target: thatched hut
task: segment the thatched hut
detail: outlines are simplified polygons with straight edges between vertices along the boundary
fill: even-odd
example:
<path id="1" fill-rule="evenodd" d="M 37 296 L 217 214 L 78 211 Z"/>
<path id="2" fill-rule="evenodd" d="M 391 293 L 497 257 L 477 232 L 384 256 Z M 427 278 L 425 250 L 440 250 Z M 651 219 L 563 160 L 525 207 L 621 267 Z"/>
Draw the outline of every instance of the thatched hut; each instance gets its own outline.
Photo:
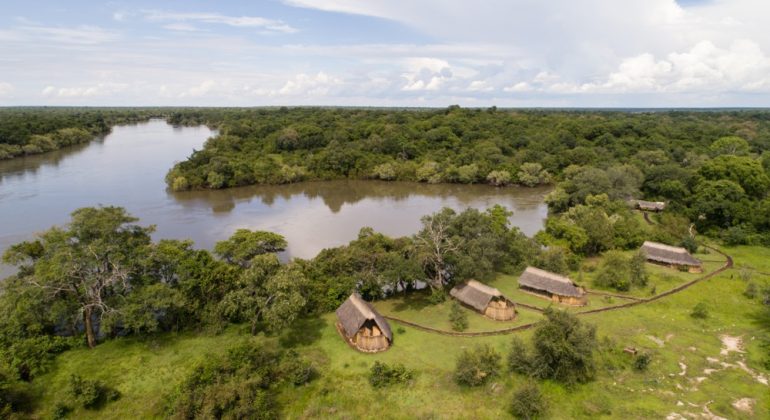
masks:
<path id="1" fill-rule="evenodd" d="M 462 303 L 474 309 L 487 317 L 495 320 L 504 321 L 514 320 L 516 312 L 514 303 L 503 296 L 501 292 L 497 289 L 486 285 L 475 280 L 469 280 L 456 286 L 450 291 L 450 295 Z"/>
<path id="2" fill-rule="evenodd" d="M 645 254 L 648 261 L 680 270 L 686 270 L 691 273 L 701 273 L 703 270 L 701 261 L 695 258 L 684 248 L 671 246 L 659 243 L 649 241 L 645 241 L 641 249 Z"/>
<path id="3" fill-rule="evenodd" d="M 364 352 L 380 352 L 388 349 L 392 342 L 392 332 L 388 323 L 376 310 L 357 293 L 353 293 L 336 311 L 338 320 L 337 327 L 340 332 L 353 347 Z"/>
<path id="4" fill-rule="evenodd" d="M 644 211 L 659 212 L 664 210 L 666 206 L 666 202 L 658 202 L 639 200 L 634 200 L 634 207 L 640 210 Z"/>
<path id="5" fill-rule="evenodd" d="M 587 300 L 585 291 L 582 287 L 578 286 L 570 279 L 564 276 L 533 267 L 527 267 L 519 278 L 519 286 L 522 290 L 530 293 L 550 300 L 554 302 L 577 306 L 583 306 L 587 304 Z"/>

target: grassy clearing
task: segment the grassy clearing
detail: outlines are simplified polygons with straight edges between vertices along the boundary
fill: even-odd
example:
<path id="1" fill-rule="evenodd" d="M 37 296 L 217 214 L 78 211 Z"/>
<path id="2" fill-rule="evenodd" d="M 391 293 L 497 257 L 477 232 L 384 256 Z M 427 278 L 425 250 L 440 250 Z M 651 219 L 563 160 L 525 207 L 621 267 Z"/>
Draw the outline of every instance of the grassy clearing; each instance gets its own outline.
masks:
<path id="1" fill-rule="evenodd" d="M 627 309 L 583 316 L 583 320 L 596 325 L 605 350 L 599 354 L 600 374 L 593 382 L 570 389 L 548 381 L 541 385 L 551 407 L 550 418 L 662 418 L 672 413 L 700 415 L 706 410 L 729 419 L 756 418 L 770 411 L 770 388 L 757 381 L 756 374 L 768 375 L 762 364 L 767 354 L 761 347 L 761 338 L 770 336 L 766 323 L 760 324 L 761 303 L 742 296 L 745 284 L 735 268 L 674 295 Z M 330 313 L 320 318 L 301 321 L 279 339 L 286 347 L 293 347 L 314 361 L 322 374 L 313 383 L 281 394 L 280 401 L 286 418 L 349 418 L 376 415 L 382 418 L 504 418 L 510 396 L 527 378 L 506 373 L 488 386 L 477 389 L 461 389 L 451 380 L 455 359 L 463 349 L 487 342 L 505 354 L 512 336 L 465 338 L 436 335 L 393 323 L 394 346 L 386 352 L 372 355 L 355 352 L 340 338 L 334 326 L 335 316 Z M 72 418 L 128 418 L 161 416 L 164 400 L 195 363 L 210 354 L 219 353 L 248 334 L 245 329 L 233 328 L 220 335 L 170 335 L 146 341 L 123 339 L 106 343 L 91 351 L 83 349 L 70 351 L 59 357 L 54 370 L 35 381 L 39 395 L 37 417 L 48 417 L 71 373 L 93 371 L 93 376 L 117 388 L 124 396 L 99 412 L 77 411 Z M 379 310 L 449 329 L 447 304 L 429 307 L 418 296 L 407 299 L 396 299 L 376 303 Z M 413 384 L 375 391 L 367 382 L 367 371 L 376 360 L 402 363 L 417 371 Z M 729 248 L 739 266 L 766 267 L 770 250 L 751 247 Z M 629 345 L 654 355 L 648 371 L 640 374 L 631 368 L 631 357 L 619 350 Z M 744 353 L 721 354 L 723 334 L 742 338 Z M 470 312 L 471 328 L 481 330 L 502 325 Z M 737 410 L 731 405 L 740 398 L 755 399 L 754 416 Z M 513 277 L 501 276 L 492 284 L 506 293 L 515 293 Z M 705 302 L 709 315 L 706 320 L 693 319 L 689 313 L 697 302 Z M 514 325 L 538 314 L 522 310 Z M 754 377 L 739 367 L 739 362 L 755 373 Z M 530 330 L 517 334 L 528 341 Z M 677 278 L 685 281 L 688 275 L 681 273 Z"/>

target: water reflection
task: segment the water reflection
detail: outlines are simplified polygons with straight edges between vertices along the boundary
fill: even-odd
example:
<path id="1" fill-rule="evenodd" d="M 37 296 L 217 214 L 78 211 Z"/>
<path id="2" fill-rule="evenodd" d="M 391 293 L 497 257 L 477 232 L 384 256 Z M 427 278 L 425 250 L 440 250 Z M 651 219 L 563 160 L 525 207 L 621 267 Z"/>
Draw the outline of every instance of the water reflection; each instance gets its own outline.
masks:
<path id="1" fill-rule="evenodd" d="M 215 242 L 226 238 L 239 228 L 266 230 L 283 234 L 289 242 L 287 256 L 312 257 L 324 248 L 341 245 L 355 238 L 361 227 L 368 226 L 392 236 L 412 235 L 420 228 L 420 217 L 446 206 L 460 210 L 468 207 L 485 208 L 499 203 L 514 211 L 511 222 L 530 235 L 541 228 L 547 210 L 542 200 L 548 189 L 503 188 L 475 185 L 434 185 L 394 182 L 360 181 L 311 182 L 276 186 L 257 186 L 224 190 L 175 193 L 167 191 L 163 176 L 175 161 L 182 160 L 214 133 L 206 127 L 172 127 L 159 119 L 148 123 L 116 127 L 104 139 L 47 154 L 0 162 L 0 252 L 12 244 L 32 238 L 35 233 L 67 222 L 72 211 L 83 206 L 108 205 L 124 206 L 145 225 L 156 224 L 155 238 L 191 238 L 200 248 L 211 248 Z M 0 266 L 0 278 L 9 272 Z"/>

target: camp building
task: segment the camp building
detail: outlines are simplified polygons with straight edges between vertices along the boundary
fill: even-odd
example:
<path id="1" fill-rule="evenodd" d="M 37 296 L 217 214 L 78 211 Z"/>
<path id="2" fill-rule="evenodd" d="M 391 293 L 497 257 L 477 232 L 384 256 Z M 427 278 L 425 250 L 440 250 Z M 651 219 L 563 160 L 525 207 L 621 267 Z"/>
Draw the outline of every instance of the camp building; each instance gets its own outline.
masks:
<path id="1" fill-rule="evenodd" d="M 522 290 L 553 301 L 554 302 L 577 306 L 582 306 L 586 305 L 587 301 L 584 288 L 578 286 L 571 280 L 567 277 L 540 269 L 533 267 L 527 267 L 519 278 L 519 286 Z"/>
<path id="2" fill-rule="evenodd" d="M 336 311 L 338 320 L 337 327 L 340 332 L 353 347 L 364 352 L 377 352 L 387 350 L 391 345 L 393 336 L 389 324 L 376 310 L 357 293 L 353 293 Z"/>
<path id="3" fill-rule="evenodd" d="M 469 280 L 456 286 L 450 291 L 450 295 L 465 305 L 469 306 L 487 317 L 495 320 L 504 321 L 514 320 L 516 312 L 514 303 L 503 296 L 499 290 L 474 280 Z"/>
<path id="4" fill-rule="evenodd" d="M 640 249 L 645 253 L 647 260 L 654 263 L 668 266 L 672 268 L 686 270 L 692 273 L 702 273 L 702 262 L 695 258 L 684 248 L 671 246 L 659 243 L 649 241 L 645 241 Z"/>

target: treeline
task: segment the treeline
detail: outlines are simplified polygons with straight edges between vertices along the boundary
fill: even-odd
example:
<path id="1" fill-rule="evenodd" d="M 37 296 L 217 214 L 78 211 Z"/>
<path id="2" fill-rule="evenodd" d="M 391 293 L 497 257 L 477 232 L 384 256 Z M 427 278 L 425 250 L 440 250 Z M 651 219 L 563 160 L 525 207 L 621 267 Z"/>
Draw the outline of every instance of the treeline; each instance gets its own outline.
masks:
<path id="1" fill-rule="evenodd" d="M 611 200 L 638 198 L 667 201 L 671 211 L 691 219 L 701 231 L 720 231 L 730 243 L 770 243 L 770 202 L 766 200 L 770 183 L 770 111 L 668 112 L 640 113 L 586 111 L 516 111 L 450 108 L 439 110 L 395 110 L 294 108 L 217 111 L 207 118 L 219 120 L 220 134 L 170 170 L 166 181 L 172 189 L 222 188 L 261 183 L 289 183 L 298 181 L 346 178 L 414 181 L 432 183 L 486 183 L 500 186 L 513 183 L 529 186 L 555 182 L 559 187 L 549 198 L 550 209 L 558 213 L 583 203 L 589 195 L 607 194 Z M 191 123 L 205 120 L 209 111 L 199 109 L 198 114 L 173 114 L 172 121 Z"/>

